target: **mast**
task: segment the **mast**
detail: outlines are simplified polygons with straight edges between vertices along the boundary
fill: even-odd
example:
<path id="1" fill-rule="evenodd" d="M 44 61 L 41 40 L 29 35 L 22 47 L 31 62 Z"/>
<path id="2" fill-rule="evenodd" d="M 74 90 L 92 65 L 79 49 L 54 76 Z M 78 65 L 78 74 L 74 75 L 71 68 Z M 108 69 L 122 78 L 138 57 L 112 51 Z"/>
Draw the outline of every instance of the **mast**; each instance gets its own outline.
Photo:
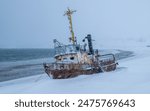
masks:
<path id="1" fill-rule="evenodd" d="M 71 35 L 70 39 L 69 37 L 70 40 L 70 42 L 71 40 L 73 44 L 76 44 L 76 40 L 73 29 L 72 20 L 72 15 L 75 11 L 76 13 L 76 10 L 71 10 L 68 8 L 69 9 L 65 12 L 64 16 L 67 15 L 68 17 L 70 27 L 69 25 L 69 27 Z"/>

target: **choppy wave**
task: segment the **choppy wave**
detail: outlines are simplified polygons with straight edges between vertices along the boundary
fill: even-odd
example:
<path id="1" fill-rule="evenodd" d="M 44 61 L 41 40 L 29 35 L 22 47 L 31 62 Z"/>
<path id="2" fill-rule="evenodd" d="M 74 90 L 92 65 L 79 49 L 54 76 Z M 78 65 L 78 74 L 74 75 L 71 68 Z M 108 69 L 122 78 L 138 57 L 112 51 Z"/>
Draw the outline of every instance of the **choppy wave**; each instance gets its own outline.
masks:
<path id="1" fill-rule="evenodd" d="M 52 60 L 52 58 L 50 58 L 54 55 L 54 51 L 49 49 L 0 49 L 0 82 L 3 81 L 14 79 L 16 79 L 22 77 L 34 75 L 44 73 L 43 67 L 43 63 L 46 62 L 51 62 Z"/>

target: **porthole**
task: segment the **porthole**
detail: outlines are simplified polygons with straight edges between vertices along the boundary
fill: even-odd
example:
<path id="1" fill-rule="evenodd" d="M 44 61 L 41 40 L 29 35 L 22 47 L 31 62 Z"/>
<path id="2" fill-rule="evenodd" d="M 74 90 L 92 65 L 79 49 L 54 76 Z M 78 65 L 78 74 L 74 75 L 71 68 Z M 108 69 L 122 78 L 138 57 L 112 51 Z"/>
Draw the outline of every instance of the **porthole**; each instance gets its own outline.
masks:
<path id="1" fill-rule="evenodd" d="M 70 60 L 74 60 L 74 57 L 70 57 Z"/>

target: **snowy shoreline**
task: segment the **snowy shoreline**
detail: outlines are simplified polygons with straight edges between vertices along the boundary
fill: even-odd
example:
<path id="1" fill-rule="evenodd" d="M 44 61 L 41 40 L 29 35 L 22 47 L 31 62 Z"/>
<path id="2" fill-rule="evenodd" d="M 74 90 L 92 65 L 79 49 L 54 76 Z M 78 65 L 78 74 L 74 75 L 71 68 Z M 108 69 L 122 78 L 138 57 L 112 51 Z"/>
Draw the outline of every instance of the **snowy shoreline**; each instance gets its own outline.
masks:
<path id="1" fill-rule="evenodd" d="M 139 51 L 140 50 L 135 51 L 136 55 L 131 57 L 119 60 L 119 65 L 116 71 L 106 73 L 102 73 L 91 75 L 84 75 L 69 79 L 61 80 L 55 80 L 51 79 L 45 74 L 27 77 L 9 81 L 1 82 L 0 85 L 0 93 L 27 94 L 25 93 L 32 94 L 36 94 L 34 93 L 43 94 L 62 94 L 67 93 L 72 94 L 84 93 L 91 94 L 108 93 L 150 93 L 150 80 L 149 82 L 150 76 L 150 71 L 148 70 L 150 65 L 149 61 L 150 59 L 150 52 L 146 51 L 150 50 L 150 49 L 145 47 L 144 49 Z M 145 53 L 144 55 L 143 51 L 144 51 L 148 53 Z M 139 65 L 140 63 L 140 69 L 139 67 L 138 63 Z M 143 53 L 143 56 L 140 55 Z"/>

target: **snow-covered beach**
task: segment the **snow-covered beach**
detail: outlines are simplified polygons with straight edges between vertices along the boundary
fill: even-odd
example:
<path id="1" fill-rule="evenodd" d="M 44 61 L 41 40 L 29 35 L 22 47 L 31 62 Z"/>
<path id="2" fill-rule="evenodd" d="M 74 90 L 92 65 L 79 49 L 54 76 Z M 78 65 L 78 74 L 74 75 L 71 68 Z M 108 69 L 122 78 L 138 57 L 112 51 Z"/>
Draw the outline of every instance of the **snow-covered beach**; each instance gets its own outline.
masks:
<path id="1" fill-rule="evenodd" d="M 128 40 L 128 44 L 126 46 L 126 42 L 122 42 L 118 41 L 110 41 L 111 43 L 110 45 L 109 43 L 105 44 L 101 44 L 100 48 L 112 49 L 111 45 L 113 43 L 111 42 L 116 42 L 116 44 L 114 44 L 114 48 L 120 48 L 120 50 L 126 50 L 134 52 L 134 56 L 119 60 L 118 59 L 119 64 L 117 70 L 112 72 L 102 73 L 90 75 L 84 75 L 69 79 L 55 80 L 48 77 L 45 73 L 40 75 L 32 76 L 19 79 L 12 80 L 0 83 L 0 93 L 4 93 L 25 94 L 27 93 L 32 94 L 36 94 L 34 93 L 41 94 L 48 94 L 65 94 L 63 93 L 72 94 L 80 94 L 84 93 L 89 94 L 93 93 L 96 94 L 107 93 L 105 94 L 120 93 L 126 94 L 135 93 L 150 93 L 150 69 L 149 71 L 150 63 L 150 47 L 148 47 L 148 41 L 138 41 Z M 98 44 L 97 47 L 99 47 Z"/>

